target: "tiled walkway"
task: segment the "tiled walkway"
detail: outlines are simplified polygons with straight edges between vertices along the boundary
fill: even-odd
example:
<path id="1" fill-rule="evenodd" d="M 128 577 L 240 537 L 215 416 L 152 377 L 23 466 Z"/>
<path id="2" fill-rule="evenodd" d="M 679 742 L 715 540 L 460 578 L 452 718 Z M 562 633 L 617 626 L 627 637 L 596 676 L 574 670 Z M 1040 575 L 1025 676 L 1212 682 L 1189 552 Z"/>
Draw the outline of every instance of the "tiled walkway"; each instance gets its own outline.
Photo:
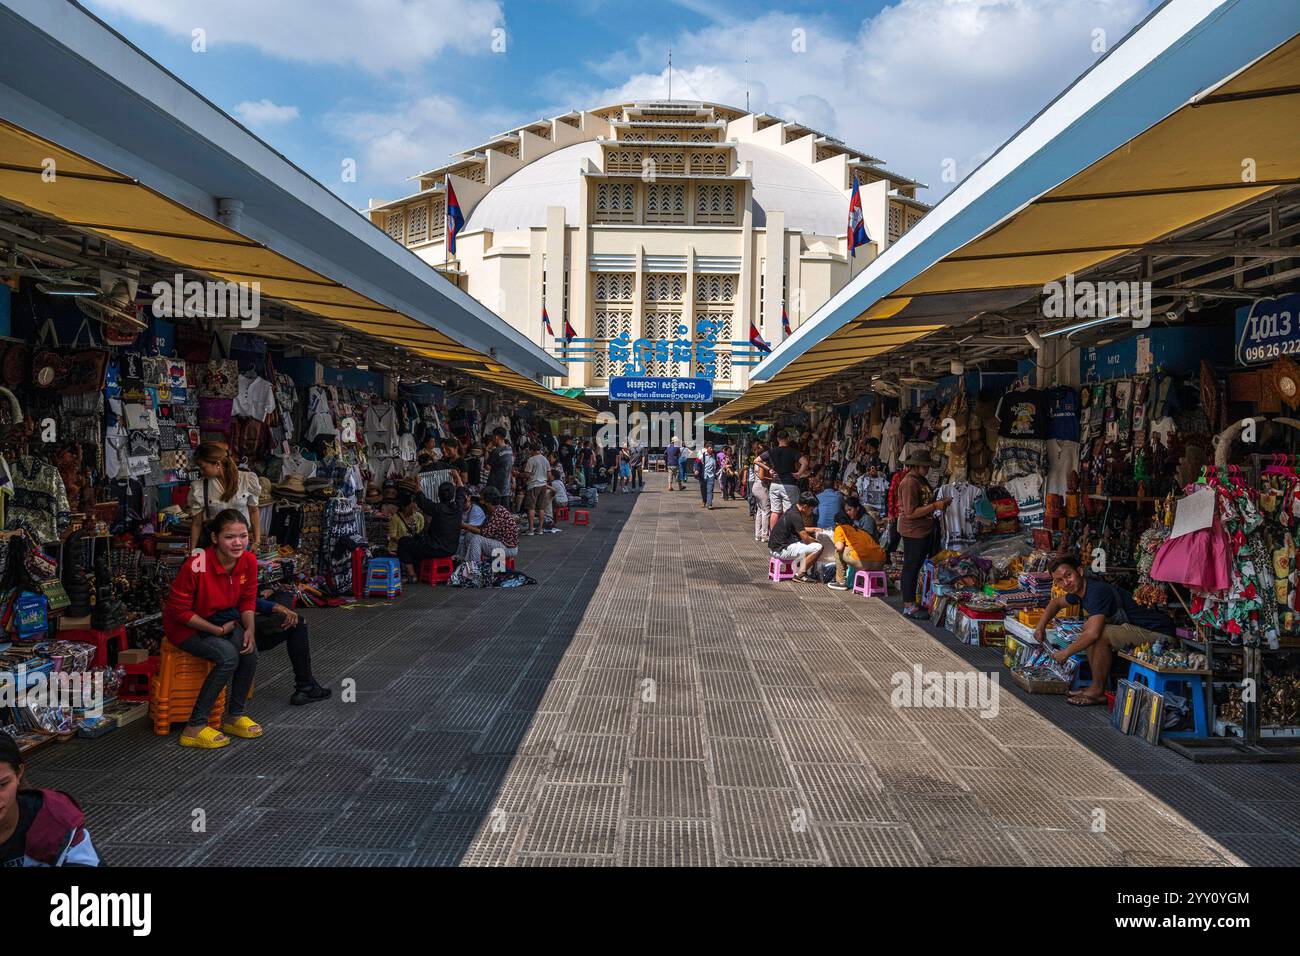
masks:
<path id="1" fill-rule="evenodd" d="M 214 752 L 190 752 L 136 724 L 95 741 L 77 741 L 36 755 L 31 782 L 70 790 L 88 808 L 91 831 L 109 862 L 118 864 L 491 865 L 1295 864 L 1300 861 L 1300 775 L 1294 768 L 1204 767 L 1110 730 L 1100 709 L 1079 709 L 1003 687 L 993 720 L 971 709 L 891 706 L 891 678 L 919 663 L 926 671 L 996 670 L 997 655 L 912 625 L 883 603 L 814 586 L 767 582 L 765 548 L 754 543 L 743 501 L 703 512 L 694 491 L 663 493 L 661 473 L 649 476 L 656 489 L 637 496 L 603 496 L 590 527 L 524 540 L 520 564 L 540 585 L 506 592 L 414 587 L 392 605 L 310 612 L 317 675 L 337 689 L 334 700 L 300 709 L 287 706 L 290 678 L 282 651 L 263 656 L 252 713 L 267 727 L 267 737 Z M 356 680 L 356 703 L 336 697 L 343 678 Z"/>

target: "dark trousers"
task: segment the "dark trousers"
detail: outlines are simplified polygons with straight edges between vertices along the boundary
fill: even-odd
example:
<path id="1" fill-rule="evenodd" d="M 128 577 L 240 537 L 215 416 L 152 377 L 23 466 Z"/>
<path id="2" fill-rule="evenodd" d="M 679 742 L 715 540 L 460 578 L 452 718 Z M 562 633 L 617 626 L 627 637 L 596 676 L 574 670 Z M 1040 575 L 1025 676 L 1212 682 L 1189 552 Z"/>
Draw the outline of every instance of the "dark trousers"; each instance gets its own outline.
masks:
<path id="1" fill-rule="evenodd" d="M 631 472 L 630 485 L 634 485 L 639 488 L 644 488 L 644 480 L 643 467 L 638 464 L 631 465 Z"/>
<path id="2" fill-rule="evenodd" d="M 200 689 L 188 726 L 199 727 L 206 725 L 208 717 L 223 689 L 228 689 L 225 712 L 227 718 L 233 720 L 243 715 L 244 709 L 253 681 L 257 664 L 258 652 L 256 647 L 247 654 L 240 653 L 244 638 L 243 627 L 238 626 L 228 635 L 194 634 L 179 645 L 183 651 L 213 662 L 213 666 Z M 215 613 L 209 620 L 218 625 L 239 619 L 238 611 L 233 608 Z"/>
<path id="3" fill-rule="evenodd" d="M 276 614 L 257 614 L 255 618 L 255 633 L 258 652 L 269 651 L 284 643 L 293 669 L 296 689 L 309 689 L 317 684 L 312 673 L 307 624 L 300 616 L 298 625 L 287 629 L 283 627 L 283 618 Z"/>
<path id="4" fill-rule="evenodd" d="M 916 603 L 917 584 L 924 563 L 930 555 L 933 536 L 929 534 L 920 538 L 902 538 L 904 560 L 900 583 L 902 596 L 905 603 L 910 604 Z"/>
<path id="5" fill-rule="evenodd" d="M 446 554 L 437 549 L 422 536 L 414 535 L 402 537 L 398 542 L 397 553 L 399 561 L 403 564 L 418 566 L 421 560 L 436 558 L 452 557 L 452 555 Z"/>
<path id="6" fill-rule="evenodd" d="M 723 474 L 722 479 L 722 490 L 724 499 L 731 500 L 735 498 L 737 487 L 737 480 L 736 476 Z"/>

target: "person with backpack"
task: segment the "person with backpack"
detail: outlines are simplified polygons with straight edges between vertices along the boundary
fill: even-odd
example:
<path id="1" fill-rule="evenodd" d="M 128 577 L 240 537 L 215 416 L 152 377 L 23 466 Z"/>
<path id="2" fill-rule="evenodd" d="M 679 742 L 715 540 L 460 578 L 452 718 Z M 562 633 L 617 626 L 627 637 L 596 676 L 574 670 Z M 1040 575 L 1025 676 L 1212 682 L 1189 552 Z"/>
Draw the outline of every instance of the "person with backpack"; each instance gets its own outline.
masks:
<path id="1" fill-rule="evenodd" d="M 85 825 L 85 816 L 75 799 L 63 791 L 51 789 L 28 789 L 23 787 L 26 767 L 16 740 L 0 729 L 0 870 L 18 867 L 98 867 L 101 861 Z"/>

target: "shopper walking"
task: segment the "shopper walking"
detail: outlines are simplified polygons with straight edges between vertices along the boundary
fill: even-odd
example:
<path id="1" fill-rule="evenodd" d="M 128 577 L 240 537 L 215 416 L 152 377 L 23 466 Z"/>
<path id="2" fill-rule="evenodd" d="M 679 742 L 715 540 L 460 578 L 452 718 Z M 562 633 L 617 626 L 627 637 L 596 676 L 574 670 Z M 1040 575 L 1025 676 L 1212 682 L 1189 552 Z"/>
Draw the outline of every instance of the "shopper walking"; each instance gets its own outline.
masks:
<path id="1" fill-rule="evenodd" d="M 550 487 L 551 463 L 546 455 L 538 447 L 526 462 L 526 489 L 524 506 L 527 519 L 527 529 L 525 533 L 529 535 L 538 535 L 542 533 L 550 498 L 553 493 Z"/>
<path id="2" fill-rule="evenodd" d="M 696 462 L 696 476 L 699 482 L 703 507 L 712 510 L 715 487 L 720 471 L 718 459 L 711 442 L 706 442 L 702 453 Z"/>
<path id="3" fill-rule="evenodd" d="M 769 537 L 771 512 L 768 488 L 770 481 L 770 472 L 758 457 L 765 450 L 760 446 L 755 448 L 755 457 L 751 462 L 748 479 L 750 493 L 754 499 L 756 507 L 754 515 L 754 535 L 756 541 L 767 542 Z"/>
<path id="4" fill-rule="evenodd" d="M 738 480 L 737 464 L 732 446 L 728 445 L 723 448 L 719 454 L 723 500 L 735 500 Z"/>
<path id="5" fill-rule="evenodd" d="M 262 736 L 262 728 L 243 713 L 252 685 L 258 659 L 255 629 L 258 569 L 256 556 L 248 548 L 248 521 L 237 511 L 225 510 L 209 523 L 206 534 L 208 547 L 182 562 L 163 609 L 163 623 L 166 639 L 186 652 L 213 662 L 179 742 L 184 746 L 215 750 L 230 744 L 229 735 L 250 739 Z M 226 711 L 220 733 L 207 726 L 208 717 L 222 691 L 226 690 Z"/>
<path id="6" fill-rule="evenodd" d="M 639 441 L 635 441 L 629 446 L 630 483 L 633 490 L 638 493 L 644 489 L 644 469 L 647 451 L 646 446 Z"/>
<path id="7" fill-rule="evenodd" d="M 928 613 L 917 605 L 917 584 L 922 566 L 934 551 L 936 515 L 951 503 L 951 498 L 935 499 L 926 477 L 933 463 L 929 451 L 922 449 L 911 453 L 903 464 L 908 468 L 898 487 L 898 512 L 897 527 L 902 540 L 904 560 L 901 582 L 905 616 L 919 620 L 928 619 Z"/>
<path id="8" fill-rule="evenodd" d="M 682 449 L 679 444 L 676 436 L 671 436 L 669 444 L 665 449 L 665 463 L 668 481 L 668 490 L 682 490 L 684 486 L 679 468 L 679 464 L 682 457 Z"/>

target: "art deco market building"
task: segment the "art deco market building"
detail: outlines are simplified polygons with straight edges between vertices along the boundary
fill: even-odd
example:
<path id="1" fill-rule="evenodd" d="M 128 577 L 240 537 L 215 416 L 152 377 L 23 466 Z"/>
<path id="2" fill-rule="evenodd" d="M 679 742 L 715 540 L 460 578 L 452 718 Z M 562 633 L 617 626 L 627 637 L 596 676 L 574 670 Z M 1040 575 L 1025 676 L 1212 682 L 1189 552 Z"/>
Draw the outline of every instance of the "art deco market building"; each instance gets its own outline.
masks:
<path id="1" fill-rule="evenodd" d="M 558 345 L 542 324 L 543 305 L 555 333 L 562 336 L 566 317 L 586 349 L 553 388 L 580 388 L 593 399 L 606 394 L 609 379 L 632 371 L 609 359 L 609 342 L 625 332 L 629 339 L 672 339 L 679 325 L 695 331 L 697 319 L 707 317 L 720 323 L 714 386 L 717 400 L 743 393 L 755 352 L 746 346 L 751 320 L 768 343 L 781 343 L 783 305 L 795 329 L 861 269 L 915 224 L 930 207 L 914 197 L 923 184 L 887 170 L 880 160 L 797 123 L 710 103 L 655 101 L 623 104 L 557 116 L 508 131 L 414 177 L 419 189 L 406 197 L 369 206 L 370 220 L 552 354 Z M 849 257 L 845 233 L 853 177 L 857 177 L 870 244 Z M 466 222 L 449 262 L 446 250 L 446 187 L 450 182 Z M 695 362 L 648 361 L 648 375 L 694 376 Z"/>

